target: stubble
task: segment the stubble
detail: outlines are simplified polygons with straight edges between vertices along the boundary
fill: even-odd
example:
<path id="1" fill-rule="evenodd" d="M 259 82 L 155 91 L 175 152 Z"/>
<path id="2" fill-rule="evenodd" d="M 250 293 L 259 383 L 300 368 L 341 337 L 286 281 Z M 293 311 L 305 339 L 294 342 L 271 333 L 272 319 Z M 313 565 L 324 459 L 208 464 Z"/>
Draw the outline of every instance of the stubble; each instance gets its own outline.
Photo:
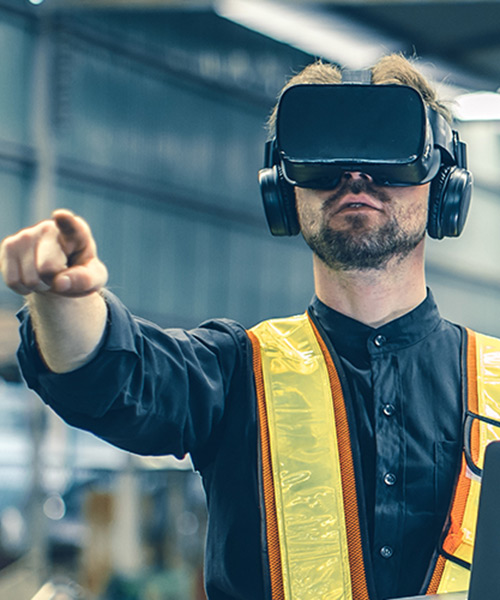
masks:
<path id="1" fill-rule="evenodd" d="M 386 222 L 380 225 L 371 225 L 367 215 L 353 213 L 344 215 L 344 228 L 336 229 L 329 224 L 329 214 L 334 203 L 347 193 L 357 194 L 366 193 L 386 204 L 392 201 L 384 189 L 372 185 L 367 181 L 362 180 L 346 181 L 344 185 L 327 199 L 322 206 L 320 227 L 313 233 L 303 232 L 304 239 L 313 252 L 331 269 L 347 271 L 355 270 L 384 269 L 392 258 L 403 259 L 415 249 L 425 236 L 425 227 L 415 231 L 405 231 L 395 215 L 391 215 Z"/>

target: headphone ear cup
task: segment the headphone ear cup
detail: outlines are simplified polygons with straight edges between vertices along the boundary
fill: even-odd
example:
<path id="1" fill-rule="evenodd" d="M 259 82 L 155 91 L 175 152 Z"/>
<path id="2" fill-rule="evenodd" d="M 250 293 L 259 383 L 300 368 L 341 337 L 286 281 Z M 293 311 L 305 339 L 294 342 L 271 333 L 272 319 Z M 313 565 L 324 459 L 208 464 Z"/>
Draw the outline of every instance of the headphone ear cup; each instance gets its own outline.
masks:
<path id="1" fill-rule="evenodd" d="M 470 204 L 472 188 L 472 175 L 468 170 L 455 166 L 441 168 L 432 182 L 429 197 L 429 204 L 427 230 L 430 237 L 436 239 L 441 239 L 445 237 L 457 237 L 463 232 Z"/>
<path id="2" fill-rule="evenodd" d="M 296 211 L 294 190 L 293 186 L 286 181 L 279 166 L 275 165 L 272 167 L 261 169 L 258 175 L 260 188 L 267 222 L 272 235 L 279 236 L 293 236 L 298 234 L 300 230 Z"/>
<path id="3" fill-rule="evenodd" d="M 429 236 L 434 239 L 443 239 L 443 234 L 441 224 L 441 212 L 443 197 L 443 193 L 450 168 L 451 167 L 440 168 L 440 169 L 432 181 L 429 195 L 428 214 L 427 231 Z"/>

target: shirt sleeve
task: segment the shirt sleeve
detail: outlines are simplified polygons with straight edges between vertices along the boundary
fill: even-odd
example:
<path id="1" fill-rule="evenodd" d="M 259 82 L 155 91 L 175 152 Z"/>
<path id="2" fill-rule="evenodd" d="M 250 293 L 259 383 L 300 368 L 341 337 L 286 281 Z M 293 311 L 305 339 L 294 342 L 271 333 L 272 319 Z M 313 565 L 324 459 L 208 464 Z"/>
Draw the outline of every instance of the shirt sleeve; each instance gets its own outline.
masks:
<path id="1" fill-rule="evenodd" d="M 172 329 L 164 330 L 150 322 L 133 316 L 115 296 L 107 291 L 108 319 L 107 329 L 99 352 L 89 363 L 69 373 L 55 374 L 47 368 L 39 354 L 28 310 L 24 309 L 19 313 L 21 341 L 17 357 L 27 384 L 69 424 L 90 431 L 118 447 L 143 455 L 173 454 L 181 459 L 186 453 L 198 454 L 213 445 L 218 430 L 222 425 L 229 389 L 234 387 L 236 379 L 245 377 L 244 370 L 248 363 L 249 343 L 244 328 L 233 321 L 221 319 L 208 322 L 193 330 Z"/>

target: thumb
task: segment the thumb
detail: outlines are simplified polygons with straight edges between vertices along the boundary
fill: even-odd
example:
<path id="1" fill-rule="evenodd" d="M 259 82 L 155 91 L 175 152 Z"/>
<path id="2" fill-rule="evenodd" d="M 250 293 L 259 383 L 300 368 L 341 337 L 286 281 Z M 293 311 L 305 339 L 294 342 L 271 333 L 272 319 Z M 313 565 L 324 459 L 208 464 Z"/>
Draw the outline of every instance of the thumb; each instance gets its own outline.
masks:
<path id="1" fill-rule="evenodd" d="M 71 297 L 82 297 L 88 295 L 101 289 L 106 285 L 108 276 L 106 267 L 97 257 L 89 260 L 87 263 L 70 267 L 55 276 L 52 283 L 52 291 L 61 295 Z"/>

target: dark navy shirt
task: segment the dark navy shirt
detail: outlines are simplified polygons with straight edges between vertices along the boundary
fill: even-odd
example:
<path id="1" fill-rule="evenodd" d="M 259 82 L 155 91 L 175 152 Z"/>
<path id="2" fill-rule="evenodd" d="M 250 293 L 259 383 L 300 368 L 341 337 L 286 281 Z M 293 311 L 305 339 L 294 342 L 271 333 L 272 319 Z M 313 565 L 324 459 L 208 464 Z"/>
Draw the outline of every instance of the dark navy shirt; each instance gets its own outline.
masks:
<path id="1" fill-rule="evenodd" d="M 189 452 L 203 478 L 209 513 L 206 556 L 206 584 L 209 600 L 255 600 L 268 597 L 268 575 L 261 537 L 257 422 L 250 343 L 241 325 L 224 319 L 209 321 L 193 331 L 165 330 L 131 315 L 115 297 L 108 293 L 109 325 L 100 352 L 90 363 L 71 373 L 56 375 L 47 370 L 39 356 L 27 312 L 20 314 L 22 342 L 18 355 L 27 383 L 60 415 L 72 425 L 89 430 L 117 446 L 141 454 L 173 454 L 180 458 Z M 315 298 L 310 307 L 331 347 L 344 389 L 357 468 L 358 488 L 374 587 L 377 600 L 419 593 L 445 519 L 460 458 L 462 413 L 460 359 L 461 329 L 441 318 L 430 292 L 426 300 L 411 312 L 376 330 L 330 309 Z"/>

